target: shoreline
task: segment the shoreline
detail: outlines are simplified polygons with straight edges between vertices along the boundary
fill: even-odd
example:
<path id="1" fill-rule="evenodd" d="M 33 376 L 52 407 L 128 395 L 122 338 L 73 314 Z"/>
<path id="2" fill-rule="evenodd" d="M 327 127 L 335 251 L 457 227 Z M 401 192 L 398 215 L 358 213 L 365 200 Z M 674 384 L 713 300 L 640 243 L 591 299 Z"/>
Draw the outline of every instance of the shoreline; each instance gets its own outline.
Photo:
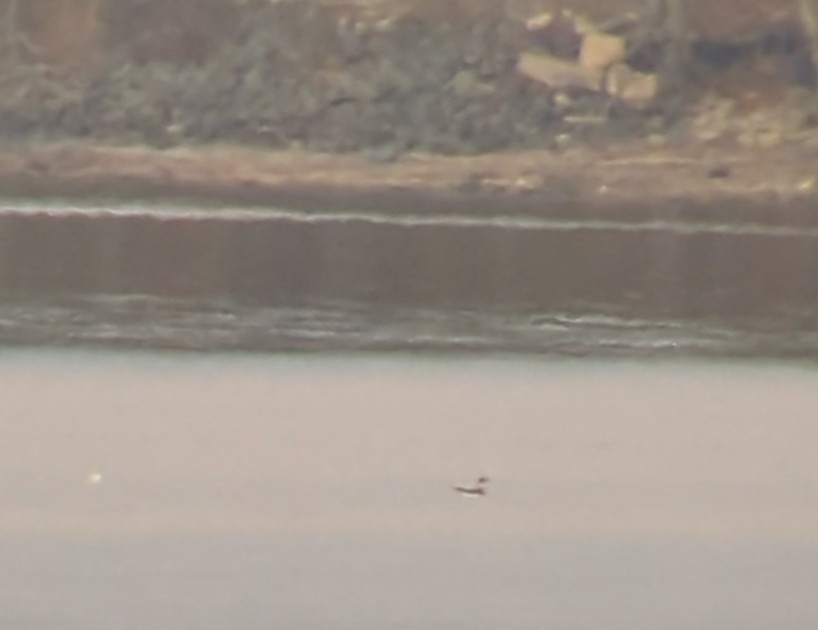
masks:
<path id="1" fill-rule="evenodd" d="M 809 328 L 788 330 L 708 320 L 638 319 L 593 313 L 504 313 L 495 310 L 465 311 L 456 308 L 431 311 L 427 308 L 374 310 L 359 304 L 340 304 L 281 309 L 241 306 L 222 303 L 128 296 L 101 296 L 86 299 L 38 300 L 1 307 L 0 347 L 205 353 L 390 355 L 505 356 L 530 357 L 655 360 L 722 359 L 797 361 L 814 362 L 818 354 L 818 339 Z M 145 320 L 145 307 L 150 309 L 150 318 Z"/>
<path id="2" fill-rule="evenodd" d="M 585 148 L 561 152 L 547 151 L 505 152 L 466 157 L 410 154 L 392 162 L 379 162 L 361 156 L 261 150 L 227 145 L 189 146 L 166 150 L 68 142 L 0 146 L 0 195 L 7 199 L 167 203 L 187 203 L 210 207 L 241 206 L 314 212 L 371 211 L 425 215 L 525 216 L 550 219 L 632 221 L 665 220 L 707 223 L 818 226 L 818 174 L 812 166 L 815 150 L 797 144 L 769 149 L 692 146 L 669 150 L 634 144 L 599 149 Z"/>
<path id="3" fill-rule="evenodd" d="M 166 150 L 55 143 L 1 148 L 0 153 L 0 213 L 7 241 L 7 291 L 0 324 L 0 345 L 178 349 L 196 351 L 498 353 L 568 356 L 667 357 L 704 356 L 811 359 L 818 355 L 809 267 L 818 231 L 818 196 L 808 147 L 755 150 L 703 147 L 659 151 L 635 145 L 599 150 L 511 153 L 464 157 L 406 156 L 392 163 L 374 163 L 362 157 L 262 151 L 223 146 Z"/>

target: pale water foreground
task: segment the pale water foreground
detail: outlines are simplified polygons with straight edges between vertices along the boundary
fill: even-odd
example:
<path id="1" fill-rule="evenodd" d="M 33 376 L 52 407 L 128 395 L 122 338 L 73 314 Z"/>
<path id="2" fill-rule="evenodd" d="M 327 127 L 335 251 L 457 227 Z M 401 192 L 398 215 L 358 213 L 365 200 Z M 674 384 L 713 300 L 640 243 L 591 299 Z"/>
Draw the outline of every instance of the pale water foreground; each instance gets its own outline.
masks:
<path id="1" fill-rule="evenodd" d="M 818 370 L 790 365 L 689 362 L 657 363 L 325 357 L 305 358 L 4 351 L 0 358 L 2 458 L 0 462 L 0 627 L 16 630 L 418 629 L 794 630 L 818 627 L 818 424 Z M 493 477 L 485 500 L 463 500 L 450 489 L 454 482 L 467 482 L 480 473 Z"/>

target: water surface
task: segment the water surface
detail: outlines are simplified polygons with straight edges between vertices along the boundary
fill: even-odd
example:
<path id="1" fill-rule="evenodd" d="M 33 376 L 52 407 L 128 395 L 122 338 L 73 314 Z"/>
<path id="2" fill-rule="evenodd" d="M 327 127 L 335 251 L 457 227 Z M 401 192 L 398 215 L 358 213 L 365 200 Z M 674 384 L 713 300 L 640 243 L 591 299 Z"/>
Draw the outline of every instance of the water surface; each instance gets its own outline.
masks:
<path id="1" fill-rule="evenodd" d="M 504 214 L 501 206 L 489 217 L 465 210 L 437 216 L 389 211 L 336 213 L 145 206 L 77 207 L 56 204 L 0 206 L 0 343 L 177 347 L 194 349 L 309 350 L 382 350 L 490 351 L 586 355 L 694 355 L 818 356 L 818 230 L 806 225 L 739 223 L 725 225 L 666 217 L 652 221 L 557 220 Z"/>
<path id="2" fill-rule="evenodd" d="M 754 630 L 810 628 L 818 625 L 818 460 L 815 456 L 818 371 L 794 366 L 694 362 L 658 363 L 380 358 L 129 354 L 5 350 L 0 356 L 3 409 L 0 424 L 4 453 L 0 466 L 0 618 L 5 628 L 45 630 L 335 628 L 416 628 L 462 630 L 497 628 Z M 488 498 L 463 501 L 450 487 L 484 473 L 493 477 Z M 103 474 L 101 484 L 88 484 L 92 472 Z"/>

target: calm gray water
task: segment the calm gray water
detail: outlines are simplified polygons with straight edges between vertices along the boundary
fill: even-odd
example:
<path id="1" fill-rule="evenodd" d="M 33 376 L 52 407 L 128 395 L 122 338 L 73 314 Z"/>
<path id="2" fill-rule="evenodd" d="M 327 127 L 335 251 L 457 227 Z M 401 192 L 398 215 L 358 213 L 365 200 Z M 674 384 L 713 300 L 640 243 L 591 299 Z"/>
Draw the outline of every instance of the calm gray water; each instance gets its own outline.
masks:
<path id="1" fill-rule="evenodd" d="M 696 362 L 655 363 L 381 358 L 123 354 L 7 350 L 0 354 L 2 393 L 0 481 L 0 627 L 16 630 L 203 630 L 413 628 L 425 629 L 730 630 L 818 628 L 818 424 L 818 371 L 795 366 Z M 463 500 L 450 487 L 485 473 L 493 477 L 486 499 Z"/>

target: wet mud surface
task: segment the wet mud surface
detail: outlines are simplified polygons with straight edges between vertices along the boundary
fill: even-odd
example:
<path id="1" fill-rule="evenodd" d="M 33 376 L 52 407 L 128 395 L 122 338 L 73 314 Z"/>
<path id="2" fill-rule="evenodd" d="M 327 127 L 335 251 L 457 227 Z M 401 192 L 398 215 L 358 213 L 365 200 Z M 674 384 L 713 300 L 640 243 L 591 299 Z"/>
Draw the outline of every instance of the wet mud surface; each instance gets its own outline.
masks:
<path id="1" fill-rule="evenodd" d="M 561 152 L 535 151 L 466 156 L 411 154 L 395 163 L 378 164 L 360 156 L 261 151 L 240 147 L 178 148 L 170 151 L 63 143 L 30 146 L 12 145 L 0 151 L 0 188 L 6 198 L 53 199 L 57 205 L 71 199 L 96 206 L 103 199 L 131 203 L 139 200 L 201 208 L 257 207 L 294 209 L 310 213 L 367 211 L 385 215 L 402 213 L 444 217 L 454 214 L 484 217 L 511 215 L 578 220 L 597 219 L 620 221 L 673 220 L 738 225 L 749 223 L 792 227 L 816 225 L 818 188 L 815 148 L 790 146 L 762 150 L 698 147 L 676 150 L 653 149 L 637 144 L 602 150 L 582 149 Z"/>
<path id="2" fill-rule="evenodd" d="M 240 209 L 224 211 L 147 206 L 81 208 L 21 205 L 0 210 L 0 341 L 6 344 L 91 345 L 199 350 L 294 351 L 379 351 L 384 350 L 535 353 L 572 355 L 671 356 L 680 355 L 814 357 L 818 354 L 818 229 L 757 224 L 717 225 L 702 223 L 564 221 L 497 215 L 487 218 L 464 214 L 430 217 L 392 212 L 326 213 Z"/>

